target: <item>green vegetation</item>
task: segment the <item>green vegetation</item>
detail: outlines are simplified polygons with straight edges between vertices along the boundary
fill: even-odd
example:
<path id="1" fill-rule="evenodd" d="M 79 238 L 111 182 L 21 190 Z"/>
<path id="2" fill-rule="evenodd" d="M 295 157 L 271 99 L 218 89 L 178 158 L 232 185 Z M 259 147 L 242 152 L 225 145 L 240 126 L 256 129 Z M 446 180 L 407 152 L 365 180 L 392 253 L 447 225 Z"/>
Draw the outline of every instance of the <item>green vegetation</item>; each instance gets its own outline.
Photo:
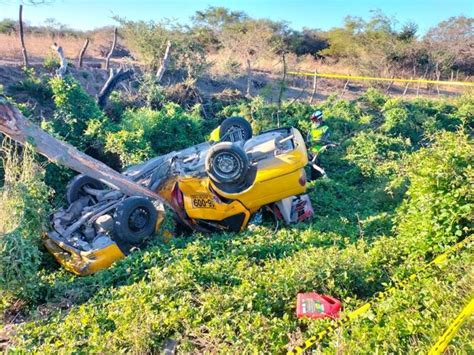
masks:
<path id="1" fill-rule="evenodd" d="M 34 160 L 34 156 L 31 146 L 21 149 L 5 139 L 2 148 L 2 161 L 5 174 L 0 192 L 0 291 L 3 299 L 2 306 L 6 306 L 12 297 L 33 300 L 38 297 L 39 291 L 38 273 L 43 259 L 40 240 L 41 234 L 45 229 L 46 216 L 49 208 L 48 199 L 50 195 L 50 189 L 43 183 L 43 171 Z"/>
<path id="2" fill-rule="evenodd" d="M 7 297 L 4 308 L 14 299 L 26 300 L 27 321 L 17 328 L 12 340 L 14 349 L 27 352 L 158 352 L 168 338 L 176 339 L 181 352 L 283 351 L 288 343 L 295 345 L 320 330 L 328 321 L 298 320 L 295 315 L 295 301 L 297 292 L 313 290 L 333 295 L 343 301 L 346 310 L 354 309 L 394 280 L 411 274 L 450 245 L 474 233 L 474 146 L 472 142 L 474 97 L 467 95 L 455 100 L 412 100 L 391 99 L 372 89 L 353 102 L 331 97 L 316 107 L 300 102 L 269 104 L 259 97 L 230 103 L 215 102 L 216 118 L 204 118 L 200 104 L 188 111 L 173 103 L 163 103 L 159 91 L 142 92 L 140 108 L 116 96 L 111 100 L 118 108 L 112 122 L 71 78 L 51 80 L 56 108 L 53 121 L 47 124 L 53 132 L 84 150 L 93 141 L 96 157 L 118 157 L 124 166 L 202 141 L 221 119 L 235 115 L 247 117 L 256 132 L 281 125 L 291 125 L 307 131 L 309 114 L 317 108 L 323 110 L 333 140 L 339 145 L 321 155 L 321 163 L 330 178 L 312 181 L 310 195 L 316 215 L 310 222 L 284 227 L 275 232 L 272 219 L 241 233 L 208 235 L 185 235 L 174 238 L 167 244 L 156 242 L 145 250 L 138 250 L 109 269 L 88 277 L 75 277 L 51 262 L 43 261 L 37 243 L 48 204 L 49 191 L 37 170 L 6 162 L 2 204 L 20 206 L 10 212 L 17 216 L 21 211 L 29 216 L 3 230 L 17 228 L 1 237 L 2 247 L 1 292 Z M 326 339 L 324 351 L 377 352 L 426 352 L 472 295 L 472 252 L 465 250 L 449 258 L 449 264 L 414 282 L 334 336 Z M 472 352 L 471 333 L 464 327 L 452 344 L 460 352 Z M 35 165 L 26 149 L 21 161 L 29 167 Z M 46 180 L 58 195 L 61 190 L 58 181 Z M 46 315 L 35 311 L 40 304 L 50 310 Z M 60 310 L 59 304 L 69 304 L 66 310 Z M 160 97 L 152 106 L 150 97 Z"/>
<path id="3" fill-rule="evenodd" d="M 137 163 L 154 156 L 167 153 L 173 150 L 177 150 L 182 149 L 190 145 L 199 143 L 204 140 L 201 124 L 202 119 L 191 113 L 187 113 L 177 105 L 173 103 L 169 103 L 159 110 L 153 110 L 146 108 L 135 110 L 130 109 L 123 114 L 122 121 L 115 128 L 118 131 L 107 134 L 106 143 L 105 147 L 107 151 L 118 154 L 122 162 L 125 166 Z"/>

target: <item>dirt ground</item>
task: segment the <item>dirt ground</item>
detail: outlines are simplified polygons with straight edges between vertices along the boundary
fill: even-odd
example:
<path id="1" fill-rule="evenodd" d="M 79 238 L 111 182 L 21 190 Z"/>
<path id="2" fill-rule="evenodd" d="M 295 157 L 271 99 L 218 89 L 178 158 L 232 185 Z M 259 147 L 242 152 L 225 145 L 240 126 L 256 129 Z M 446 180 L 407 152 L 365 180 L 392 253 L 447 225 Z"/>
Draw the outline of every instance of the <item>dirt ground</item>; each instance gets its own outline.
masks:
<path id="1" fill-rule="evenodd" d="M 77 57 L 84 43 L 84 38 L 66 37 L 49 37 L 30 34 L 25 36 L 25 42 L 28 52 L 30 64 L 34 67 L 37 73 L 43 73 L 48 72 L 43 66 L 46 58 L 54 57 L 55 53 L 50 48 L 53 42 L 57 42 L 63 49 L 70 65 L 70 72 L 91 95 L 95 96 L 106 81 L 108 74 L 103 67 L 105 61 L 104 57 L 110 47 L 112 38 L 101 32 L 91 39 L 84 61 L 84 66 L 81 70 L 75 68 Z M 303 77 L 287 76 L 283 99 L 304 100 L 316 103 L 327 98 L 330 94 L 335 94 L 339 97 L 349 99 L 356 98 L 369 87 L 373 86 L 390 95 L 399 96 L 404 94 L 409 97 L 424 96 L 456 96 L 463 92 L 463 88 L 449 87 L 440 87 L 439 90 L 434 86 L 411 84 L 405 89 L 405 84 L 394 84 L 389 87 L 389 83 L 349 82 L 339 79 L 324 79 L 318 78 L 316 91 L 313 95 L 313 77 Z M 220 93 L 227 89 L 236 90 L 245 93 L 247 82 L 245 74 L 229 76 L 222 69 L 223 58 L 211 57 L 209 61 L 214 63 L 207 74 L 197 80 L 198 91 L 204 100 Z M 22 57 L 18 37 L 13 35 L 0 34 L 0 84 L 7 93 L 10 86 L 23 80 L 25 76 L 22 68 Z M 260 95 L 270 102 L 276 102 L 278 99 L 282 74 L 278 60 L 268 58 L 258 64 L 253 72 L 251 91 L 252 95 Z M 296 58 L 290 57 L 287 61 L 292 69 L 313 71 L 317 67 L 319 72 L 345 73 L 349 70 L 338 65 L 330 66 L 318 62 L 312 58 Z M 112 60 L 112 67 L 133 67 L 136 72 L 140 72 L 139 63 L 133 59 L 133 52 L 126 56 L 118 54 Z M 163 81 L 164 86 L 174 84 L 180 81 L 182 77 L 167 73 Z M 121 89 L 132 86 L 128 84 L 121 84 Z M 123 51 L 124 45 L 119 40 L 119 46 Z"/>

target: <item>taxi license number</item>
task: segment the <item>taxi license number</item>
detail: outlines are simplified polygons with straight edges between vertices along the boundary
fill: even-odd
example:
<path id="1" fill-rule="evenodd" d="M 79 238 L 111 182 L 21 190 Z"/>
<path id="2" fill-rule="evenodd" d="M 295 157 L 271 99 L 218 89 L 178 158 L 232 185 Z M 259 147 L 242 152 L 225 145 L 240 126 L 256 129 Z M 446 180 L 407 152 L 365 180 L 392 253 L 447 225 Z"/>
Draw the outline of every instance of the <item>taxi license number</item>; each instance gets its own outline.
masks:
<path id="1" fill-rule="evenodd" d="M 214 209 L 215 207 L 215 203 L 213 199 L 208 195 L 196 195 L 191 197 L 192 203 L 192 207 L 195 208 L 209 208 Z"/>

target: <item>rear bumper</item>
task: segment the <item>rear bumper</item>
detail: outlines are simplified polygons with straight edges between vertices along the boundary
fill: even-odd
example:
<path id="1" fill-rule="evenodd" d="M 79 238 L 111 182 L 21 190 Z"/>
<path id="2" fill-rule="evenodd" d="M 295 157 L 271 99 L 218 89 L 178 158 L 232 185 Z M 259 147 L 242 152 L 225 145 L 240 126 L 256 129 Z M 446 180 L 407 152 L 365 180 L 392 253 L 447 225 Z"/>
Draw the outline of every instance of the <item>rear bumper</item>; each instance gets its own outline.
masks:
<path id="1" fill-rule="evenodd" d="M 92 274 L 103 269 L 106 269 L 116 261 L 125 257 L 118 247 L 115 243 L 109 245 L 103 248 L 86 252 L 80 251 L 61 242 L 54 239 L 47 235 L 43 235 L 43 241 L 44 245 L 60 264 L 70 271 L 77 275 L 83 276 Z"/>

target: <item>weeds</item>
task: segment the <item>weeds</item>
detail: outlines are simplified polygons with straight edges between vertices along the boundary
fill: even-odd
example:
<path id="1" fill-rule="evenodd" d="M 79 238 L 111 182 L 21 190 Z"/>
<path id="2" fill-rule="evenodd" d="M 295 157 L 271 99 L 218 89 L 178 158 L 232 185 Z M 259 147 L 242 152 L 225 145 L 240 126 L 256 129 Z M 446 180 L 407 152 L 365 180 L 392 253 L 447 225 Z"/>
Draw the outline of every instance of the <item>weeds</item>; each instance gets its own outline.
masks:
<path id="1" fill-rule="evenodd" d="M 49 302 L 56 305 L 67 300 L 72 305 L 66 312 L 55 310 L 45 317 L 33 317 L 18 329 L 14 341 L 17 351 L 51 352 L 159 352 L 167 338 L 176 339 L 180 352 L 282 352 L 288 343 L 295 344 L 318 331 L 327 323 L 297 319 L 293 313 L 297 292 L 314 290 L 341 298 L 346 309 L 353 309 L 384 288 L 391 278 L 401 278 L 417 270 L 447 246 L 473 233 L 474 194 L 473 149 L 470 124 L 472 99 L 468 97 L 452 102 L 390 100 L 375 90 L 356 101 L 343 101 L 332 98 L 321 104 L 333 140 L 340 145 L 322 154 L 320 163 L 330 177 L 312 182 L 310 195 L 315 211 L 315 218 L 309 222 L 283 228 L 275 233 L 268 221 L 256 228 L 235 234 L 179 236 L 169 243 L 152 245 L 147 250 L 137 251 L 108 269 L 87 278 L 78 278 L 65 272 L 39 268 L 41 297 L 31 301 L 32 305 Z M 472 258 L 467 252 L 451 259 L 450 267 L 415 282 L 338 334 L 323 343 L 327 352 L 347 350 L 355 353 L 424 351 L 436 340 L 446 322 L 453 317 L 472 291 L 472 273 L 468 273 Z M 211 125 L 194 110 L 190 112 L 169 103 L 157 108 L 128 109 L 114 122 L 98 121 L 94 129 L 105 137 L 107 149 L 119 155 L 125 165 L 203 140 Z M 292 125 L 306 131 L 308 124 L 307 116 L 316 108 L 302 103 L 285 103 L 279 108 L 259 98 L 221 106 L 218 119 L 238 114 L 247 117 L 257 132 L 280 125 Z M 469 350 L 469 333 L 463 330 L 453 345 L 461 351 Z"/>
<path id="2" fill-rule="evenodd" d="M 44 230 L 45 217 L 48 211 L 48 198 L 51 192 L 42 181 L 43 173 L 34 160 L 34 155 L 30 146 L 22 149 L 8 141 L 4 141 L 2 146 L 3 164 L 5 172 L 4 185 L 1 190 L 0 203 L 0 288 L 4 297 L 20 297 L 26 299 L 33 299 L 38 296 L 38 273 L 42 259 L 42 253 L 40 249 L 40 242 L 41 234 Z"/>

